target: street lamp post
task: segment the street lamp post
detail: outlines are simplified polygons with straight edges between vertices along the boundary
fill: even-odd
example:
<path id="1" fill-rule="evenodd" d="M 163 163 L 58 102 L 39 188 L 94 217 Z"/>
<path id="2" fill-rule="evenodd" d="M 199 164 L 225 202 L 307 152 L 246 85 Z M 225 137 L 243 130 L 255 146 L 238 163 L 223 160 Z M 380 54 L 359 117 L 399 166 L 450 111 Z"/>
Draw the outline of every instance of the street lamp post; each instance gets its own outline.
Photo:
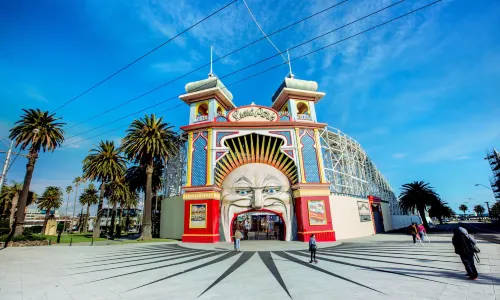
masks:
<path id="1" fill-rule="evenodd" d="M 487 206 L 488 211 L 488 215 L 491 221 L 491 214 L 489 204 L 489 202 L 485 202 Z M 481 186 L 490 190 L 490 191 L 494 191 L 491 188 L 486 186 L 487 185 L 481 184 L 475 184 L 476 188 L 477 186 Z"/>

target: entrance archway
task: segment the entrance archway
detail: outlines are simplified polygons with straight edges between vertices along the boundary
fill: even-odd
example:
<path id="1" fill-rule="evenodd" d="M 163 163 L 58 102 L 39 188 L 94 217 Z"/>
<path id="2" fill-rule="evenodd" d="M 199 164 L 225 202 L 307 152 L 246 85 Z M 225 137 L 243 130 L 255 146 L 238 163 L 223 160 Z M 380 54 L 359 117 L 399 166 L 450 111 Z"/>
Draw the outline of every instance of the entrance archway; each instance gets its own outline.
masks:
<path id="1" fill-rule="evenodd" d="M 243 240 L 280 240 L 284 241 L 286 237 L 286 223 L 284 222 L 282 214 L 271 210 L 263 209 L 257 210 L 251 209 L 253 210 L 244 211 L 234 215 L 232 219 L 230 228 L 231 236 L 234 236 L 234 232 L 238 229 L 243 233 Z"/>

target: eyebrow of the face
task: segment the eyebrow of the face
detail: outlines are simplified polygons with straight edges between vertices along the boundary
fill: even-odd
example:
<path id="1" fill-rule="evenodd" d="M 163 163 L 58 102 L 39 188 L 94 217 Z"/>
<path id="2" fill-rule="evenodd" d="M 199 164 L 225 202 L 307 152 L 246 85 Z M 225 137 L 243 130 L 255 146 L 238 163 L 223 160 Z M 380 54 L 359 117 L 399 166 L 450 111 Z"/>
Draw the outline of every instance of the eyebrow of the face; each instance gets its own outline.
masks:
<path id="1" fill-rule="evenodd" d="M 272 174 L 269 174 L 268 177 L 267 175 L 263 181 L 263 185 L 265 185 L 267 182 L 268 181 L 274 180 L 278 182 L 280 182 L 278 178 Z"/>
<path id="2" fill-rule="evenodd" d="M 247 183 L 250 186 L 252 186 L 252 184 L 251 180 L 250 180 L 244 176 L 241 177 L 237 180 L 234 182 L 233 186 L 238 183 L 243 182 Z"/>

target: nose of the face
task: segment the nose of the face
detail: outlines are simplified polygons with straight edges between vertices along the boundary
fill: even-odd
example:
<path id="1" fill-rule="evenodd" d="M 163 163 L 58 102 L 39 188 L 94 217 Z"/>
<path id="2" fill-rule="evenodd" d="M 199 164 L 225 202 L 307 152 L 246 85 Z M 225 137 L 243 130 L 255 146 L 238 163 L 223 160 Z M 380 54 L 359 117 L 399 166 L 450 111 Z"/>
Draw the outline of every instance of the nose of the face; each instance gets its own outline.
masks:
<path id="1" fill-rule="evenodd" d="M 257 190 L 254 190 L 254 195 L 253 199 L 252 206 L 254 209 L 261 209 L 263 205 L 262 192 L 263 191 L 259 189 L 255 189 Z"/>

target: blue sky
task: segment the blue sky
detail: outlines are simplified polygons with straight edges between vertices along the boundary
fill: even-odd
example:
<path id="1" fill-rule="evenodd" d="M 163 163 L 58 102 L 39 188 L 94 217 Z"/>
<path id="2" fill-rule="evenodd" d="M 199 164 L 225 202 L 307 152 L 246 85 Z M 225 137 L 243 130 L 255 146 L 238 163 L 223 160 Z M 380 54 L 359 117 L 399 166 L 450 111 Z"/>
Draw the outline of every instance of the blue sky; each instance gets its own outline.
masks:
<path id="1" fill-rule="evenodd" d="M 500 2 L 482 0 L 478 1 L 443 1 L 427 9 L 292 63 L 296 78 L 318 81 L 326 96 L 317 106 L 320 120 L 358 140 L 398 194 L 401 184 L 416 180 L 428 181 L 455 210 L 463 202 L 494 202 L 491 191 L 473 186 L 479 182 L 487 185 L 491 170 L 484 159 L 485 149 L 500 145 L 500 84 Z M 7 0 L 0 3 L 0 97 L 2 105 L 0 112 L 0 137 L 6 137 L 9 129 L 18 118 L 22 108 L 38 108 L 52 110 L 136 58 L 230 1 L 74 1 L 52 0 L 30 2 Z M 262 36 L 242 3 L 238 2 L 147 57 L 127 70 L 57 112 L 70 126 L 125 101 L 208 62 L 212 45 L 215 59 Z M 91 147 L 101 139 L 118 141 L 124 136 L 124 127 L 135 117 L 130 117 L 104 128 L 67 140 L 69 144 L 116 128 L 120 130 L 39 156 L 31 187 L 40 194 L 47 185 L 66 187 L 81 171 L 81 162 Z M 384 7 L 396 1 L 383 0 L 351 1 L 273 36 L 274 43 L 283 50 Z M 336 1 L 279 1 L 247 0 L 248 4 L 266 32 L 271 32 L 329 6 Z M 80 133 L 184 92 L 184 84 L 206 78 L 209 71 L 207 67 L 147 96 L 89 122 L 67 130 L 67 137 Z M 272 95 L 287 74 L 288 67 L 284 66 L 231 87 L 236 105 L 256 104 L 270 105 Z M 292 51 L 292 58 L 351 35 L 431 2 L 418 0 L 404 2 L 388 10 Z M 261 42 L 216 63 L 213 70 L 219 77 L 276 53 L 268 42 Z M 281 62 L 277 57 L 264 63 L 224 79 L 227 85 Z M 165 112 L 164 118 L 177 127 L 186 124 L 188 117 L 187 105 Z M 26 159 L 19 156 L 8 175 L 8 180 L 22 181 Z M 181 103 L 177 98 L 146 112 L 156 113 Z"/>

